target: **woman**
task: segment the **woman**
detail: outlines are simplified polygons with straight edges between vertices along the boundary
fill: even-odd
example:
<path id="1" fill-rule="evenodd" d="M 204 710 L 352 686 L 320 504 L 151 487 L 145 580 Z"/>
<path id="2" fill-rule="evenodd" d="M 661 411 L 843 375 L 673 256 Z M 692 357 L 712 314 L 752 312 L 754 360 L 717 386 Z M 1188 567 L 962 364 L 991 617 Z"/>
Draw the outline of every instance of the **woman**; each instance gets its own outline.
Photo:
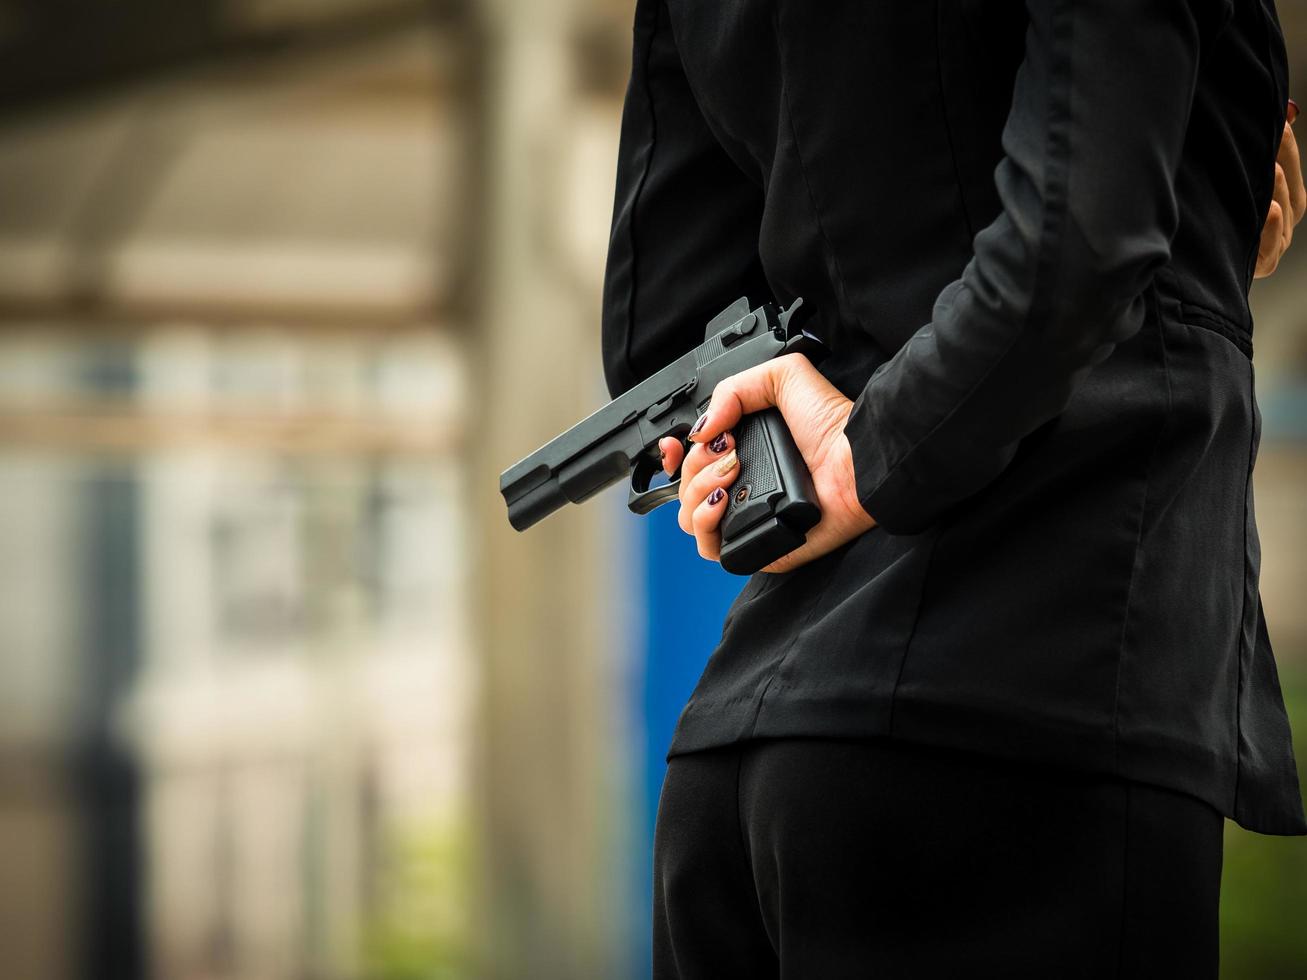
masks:
<path id="1" fill-rule="evenodd" d="M 819 369 L 793 355 L 719 385 L 689 441 L 663 440 L 666 470 L 680 470 L 680 523 L 710 560 L 736 464 L 731 429 L 743 413 L 778 405 L 812 473 L 824 517 L 803 547 L 753 577 L 737 599 L 674 736 L 656 829 L 654 974 L 659 977 L 1216 976 L 1222 817 L 1265 833 L 1307 833 L 1275 667 L 1261 612 L 1250 478 L 1258 437 L 1247 296 L 1266 223 L 1265 272 L 1304 211 L 1300 169 L 1288 127 L 1284 44 L 1271 0 L 944 0 L 937 3 L 639 0 L 604 302 L 604 368 L 614 396 L 694 345 L 700 325 L 735 296 L 803 298 L 831 354 Z"/>

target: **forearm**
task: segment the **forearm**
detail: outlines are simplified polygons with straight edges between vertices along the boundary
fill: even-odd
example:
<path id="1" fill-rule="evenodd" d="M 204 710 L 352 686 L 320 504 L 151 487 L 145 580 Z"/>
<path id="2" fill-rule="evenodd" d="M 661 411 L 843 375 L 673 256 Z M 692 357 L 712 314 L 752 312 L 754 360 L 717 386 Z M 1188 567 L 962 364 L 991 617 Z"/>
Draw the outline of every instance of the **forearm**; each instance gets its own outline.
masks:
<path id="1" fill-rule="evenodd" d="M 974 257 L 959 279 L 942 291 L 929 322 L 875 372 L 857 399 L 846 429 L 853 452 L 859 501 L 891 533 L 921 531 L 943 511 L 985 486 L 1009 464 L 1022 438 L 1064 409 L 1081 378 L 1142 324 L 1143 294 L 1156 270 L 1165 263 L 1178 222 L 1173 183 L 1185 135 L 1198 64 L 1199 16 L 1183 0 L 1112 0 L 1031 2 L 1027 47 L 1003 137 L 1004 157 L 996 172 L 1002 213 L 976 237 Z"/>

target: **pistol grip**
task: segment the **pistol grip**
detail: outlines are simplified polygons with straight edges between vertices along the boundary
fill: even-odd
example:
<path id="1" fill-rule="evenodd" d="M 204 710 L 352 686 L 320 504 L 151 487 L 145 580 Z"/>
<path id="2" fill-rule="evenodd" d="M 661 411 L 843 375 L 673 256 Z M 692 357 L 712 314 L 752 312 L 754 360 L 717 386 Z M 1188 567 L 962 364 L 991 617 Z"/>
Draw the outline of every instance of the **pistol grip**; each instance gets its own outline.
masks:
<path id="1" fill-rule="evenodd" d="M 738 477 L 729 489 L 727 508 L 720 525 L 722 568 L 736 574 L 752 574 L 805 543 L 807 531 L 820 520 L 820 511 L 809 471 L 778 409 L 771 408 L 744 417 L 734 430 L 739 467 Z"/>

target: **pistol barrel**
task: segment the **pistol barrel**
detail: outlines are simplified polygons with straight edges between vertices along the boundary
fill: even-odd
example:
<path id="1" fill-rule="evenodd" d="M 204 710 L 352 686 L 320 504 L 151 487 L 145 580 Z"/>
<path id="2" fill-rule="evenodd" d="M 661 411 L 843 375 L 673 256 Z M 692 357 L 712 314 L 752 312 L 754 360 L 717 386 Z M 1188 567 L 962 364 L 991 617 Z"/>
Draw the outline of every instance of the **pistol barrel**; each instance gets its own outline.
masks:
<path id="1" fill-rule="evenodd" d="M 825 352 L 820 342 L 790 322 L 801 302 L 797 300 L 783 312 L 769 304 L 751 311 L 747 298 L 741 298 L 713 319 L 706 328 L 704 342 L 639 383 L 502 473 L 499 487 L 508 507 L 510 524 L 521 532 L 568 503 L 579 503 L 626 477 L 632 480 L 631 508 L 641 513 L 669 499 L 647 487 L 650 468 L 657 469 L 657 439 L 664 435 L 684 435 L 709 399 L 716 384 L 727 377 L 789 351 L 802 352 L 815 361 Z"/>
<path id="2" fill-rule="evenodd" d="M 516 530 L 523 531 L 570 502 L 555 477 L 547 474 L 541 482 L 523 487 L 526 481 L 519 481 L 515 484 L 501 489 L 508 506 L 508 515 L 510 523 Z"/>

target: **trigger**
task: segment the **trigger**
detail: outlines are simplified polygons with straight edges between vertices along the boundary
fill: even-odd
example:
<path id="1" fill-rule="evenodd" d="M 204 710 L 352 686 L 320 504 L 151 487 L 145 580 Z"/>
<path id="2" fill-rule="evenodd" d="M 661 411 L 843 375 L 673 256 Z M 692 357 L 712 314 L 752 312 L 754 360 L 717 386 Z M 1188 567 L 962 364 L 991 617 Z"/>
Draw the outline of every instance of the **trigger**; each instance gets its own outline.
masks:
<path id="1" fill-rule="evenodd" d="M 631 511 L 638 514 L 647 514 L 658 507 L 679 497 L 680 468 L 668 484 L 650 489 L 650 482 L 656 474 L 662 472 L 662 466 L 643 456 L 632 472 L 628 506 Z"/>

